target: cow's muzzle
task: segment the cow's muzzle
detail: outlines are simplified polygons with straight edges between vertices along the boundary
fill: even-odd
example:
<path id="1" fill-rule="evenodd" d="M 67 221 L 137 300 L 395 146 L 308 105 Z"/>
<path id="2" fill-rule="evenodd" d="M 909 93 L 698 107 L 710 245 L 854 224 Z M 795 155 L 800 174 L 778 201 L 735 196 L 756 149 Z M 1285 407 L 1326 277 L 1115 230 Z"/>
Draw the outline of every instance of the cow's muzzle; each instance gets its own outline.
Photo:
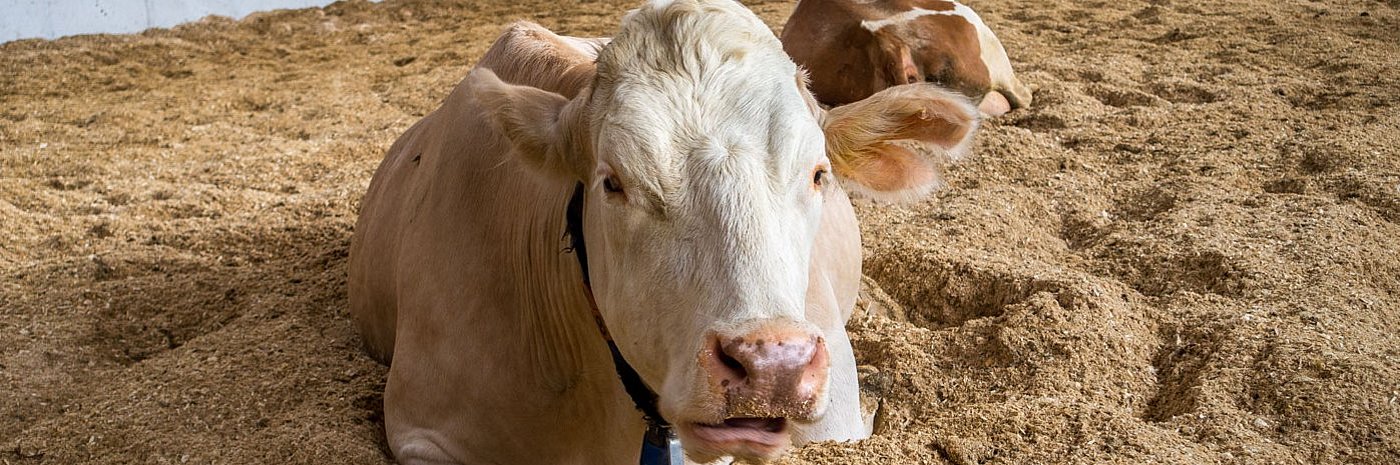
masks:
<path id="1" fill-rule="evenodd" d="M 700 354 L 700 361 L 712 394 L 722 399 L 723 412 L 715 421 L 695 422 L 687 425 L 688 436 L 705 442 L 709 449 L 726 451 L 731 454 L 758 457 L 771 456 L 787 446 L 790 441 L 789 421 L 811 421 L 821 413 L 826 393 L 829 359 L 824 339 L 821 335 L 786 324 L 772 324 L 735 336 L 715 334 Z"/>
<path id="2" fill-rule="evenodd" d="M 810 419 L 816 412 L 819 399 L 825 388 L 828 369 L 828 357 L 824 340 L 821 336 L 797 329 L 779 328 L 763 328 L 736 337 L 714 336 L 711 347 L 702 355 L 712 390 L 723 393 L 728 418 L 788 418 L 802 420 Z"/>

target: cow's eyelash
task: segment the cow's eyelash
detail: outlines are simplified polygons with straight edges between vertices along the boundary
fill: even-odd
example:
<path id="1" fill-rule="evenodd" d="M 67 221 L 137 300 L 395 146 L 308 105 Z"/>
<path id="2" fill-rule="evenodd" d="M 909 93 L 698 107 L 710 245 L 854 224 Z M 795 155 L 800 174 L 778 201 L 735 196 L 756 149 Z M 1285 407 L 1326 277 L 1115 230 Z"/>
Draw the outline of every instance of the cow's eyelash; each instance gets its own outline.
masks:
<path id="1" fill-rule="evenodd" d="M 624 190 L 620 181 L 614 175 L 609 175 L 602 181 L 603 188 L 606 193 L 613 194 L 623 194 Z"/>

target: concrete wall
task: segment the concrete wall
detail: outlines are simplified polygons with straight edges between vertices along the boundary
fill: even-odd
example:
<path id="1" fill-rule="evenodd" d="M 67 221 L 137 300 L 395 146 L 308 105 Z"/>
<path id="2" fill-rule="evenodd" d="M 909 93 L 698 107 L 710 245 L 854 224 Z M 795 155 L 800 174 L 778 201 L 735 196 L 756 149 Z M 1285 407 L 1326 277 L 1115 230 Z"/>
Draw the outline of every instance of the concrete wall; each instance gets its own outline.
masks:
<path id="1" fill-rule="evenodd" d="M 169 27 L 213 14 L 239 18 L 256 11 L 329 5 L 333 0 L 0 0 L 0 43 L 25 38 L 55 38 L 70 35 L 96 33 L 132 33 L 155 27 Z"/>

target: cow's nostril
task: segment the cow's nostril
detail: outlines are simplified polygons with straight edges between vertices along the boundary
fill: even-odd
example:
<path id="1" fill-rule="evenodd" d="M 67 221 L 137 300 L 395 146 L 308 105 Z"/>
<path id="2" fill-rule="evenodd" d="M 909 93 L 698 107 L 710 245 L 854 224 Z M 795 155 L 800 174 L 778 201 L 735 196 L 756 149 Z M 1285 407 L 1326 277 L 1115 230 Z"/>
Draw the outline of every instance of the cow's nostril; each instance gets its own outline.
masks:
<path id="1" fill-rule="evenodd" d="M 729 370 L 730 378 L 737 380 L 742 380 L 746 378 L 748 373 L 742 362 L 732 356 L 726 351 L 724 346 L 717 344 L 715 352 L 717 357 L 722 365 Z"/>

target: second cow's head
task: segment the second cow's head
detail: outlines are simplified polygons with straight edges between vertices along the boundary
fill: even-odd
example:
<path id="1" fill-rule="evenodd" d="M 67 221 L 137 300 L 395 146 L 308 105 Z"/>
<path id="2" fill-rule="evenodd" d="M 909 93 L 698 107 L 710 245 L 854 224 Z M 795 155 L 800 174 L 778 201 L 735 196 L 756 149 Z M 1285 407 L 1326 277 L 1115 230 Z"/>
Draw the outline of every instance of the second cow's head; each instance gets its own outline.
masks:
<path id="1" fill-rule="evenodd" d="M 788 422 L 811 422 L 824 414 L 829 359 L 822 333 L 807 319 L 805 298 L 812 256 L 823 252 L 815 240 L 827 199 L 845 202 L 837 177 L 874 195 L 905 198 L 925 193 L 937 182 L 936 162 L 891 142 L 901 140 L 923 143 L 951 156 L 964 152 L 976 127 L 975 110 L 964 98 L 926 85 L 897 87 L 860 103 L 825 112 L 813 102 L 801 73 L 767 27 L 750 12 L 731 0 L 655 2 L 629 14 L 611 43 L 599 52 L 593 84 L 572 99 L 538 89 L 504 83 L 488 70 L 474 70 L 469 80 L 477 100 L 513 144 L 515 154 L 542 177 L 586 186 L 585 224 L 592 288 L 604 318 L 624 357 L 660 396 L 660 412 L 677 427 L 689 455 L 702 460 L 722 455 L 771 459 L 789 444 Z"/>

